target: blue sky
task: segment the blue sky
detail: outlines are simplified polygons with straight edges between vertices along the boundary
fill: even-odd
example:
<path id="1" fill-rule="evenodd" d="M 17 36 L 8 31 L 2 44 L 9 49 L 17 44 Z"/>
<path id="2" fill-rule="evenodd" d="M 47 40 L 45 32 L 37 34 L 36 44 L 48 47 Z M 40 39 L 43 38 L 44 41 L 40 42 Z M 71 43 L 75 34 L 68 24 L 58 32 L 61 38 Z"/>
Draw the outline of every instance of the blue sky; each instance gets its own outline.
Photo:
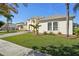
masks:
<path id="1" fill-rule="evenodd" d="M 34 16 L 46 16 L 59 15 L 66 15 L 66 8 L 64 3 L 31 3 L 30 5 L 29 3 L 27 7 L 25 7 L 21 4 L 18 5 L 20 5 L 18 9 L 19 13 L 18 11 L 18 14 L 14 14 L 14 18 L 12 19 L 13 21 L 13 23 L 25 22 L 28 18 L 30 18 Z M 76 14 L 75 12 L 74 14 L 73 9 L 74 4 L 70 4 L 70 15 L 76 15 L 76 19 L 75 17 L 74 22 L 75 22 L 79 23 L 79 19 L 78 21 L 79 18 L 78 13 L 79 15 L 79 11 L 78 10 Z M 5 18 L 0 16 L 0 20 L 6 21 L 6 19 Z"/>

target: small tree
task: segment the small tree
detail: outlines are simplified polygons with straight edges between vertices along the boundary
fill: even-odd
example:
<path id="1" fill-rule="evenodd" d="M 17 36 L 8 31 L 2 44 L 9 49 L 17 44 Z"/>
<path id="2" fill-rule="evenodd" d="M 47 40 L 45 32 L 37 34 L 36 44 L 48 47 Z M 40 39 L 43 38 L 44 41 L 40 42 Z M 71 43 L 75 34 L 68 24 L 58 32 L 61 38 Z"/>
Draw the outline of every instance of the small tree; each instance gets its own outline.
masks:
<path id="1" fill-rule="evenodd" d="M 36 25 L 31 24 L 30 27 L 31 25 L 34 29 L 35 34 L 38 35 L 39 34 L 38 30 L 41 25 L 39 25 L 39 23 L 34 24 Z"/>
<path id="2" fill-rule="evenodd" d="M 2 21 L 0 21 L 0 27 L 4 25 L 5 23 Z"/>

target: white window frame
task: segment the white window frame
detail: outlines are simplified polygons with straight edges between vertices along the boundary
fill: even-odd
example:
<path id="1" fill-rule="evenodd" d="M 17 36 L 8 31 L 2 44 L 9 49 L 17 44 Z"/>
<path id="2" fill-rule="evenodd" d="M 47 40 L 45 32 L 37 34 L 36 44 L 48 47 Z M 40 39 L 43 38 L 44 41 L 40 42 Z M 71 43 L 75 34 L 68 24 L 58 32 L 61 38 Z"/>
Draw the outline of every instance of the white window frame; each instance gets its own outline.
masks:
<path id="1" fill-rule="evenodd" d="M 48 22 L 47 27 L 48 27 L 48 31 L 52 31 L 52 22 Z"/>
<path id="2" fill-rule="evenodd" d="M 57 31 L 58 29 L 58 22 L 53 22 L 53 31 Z"/>

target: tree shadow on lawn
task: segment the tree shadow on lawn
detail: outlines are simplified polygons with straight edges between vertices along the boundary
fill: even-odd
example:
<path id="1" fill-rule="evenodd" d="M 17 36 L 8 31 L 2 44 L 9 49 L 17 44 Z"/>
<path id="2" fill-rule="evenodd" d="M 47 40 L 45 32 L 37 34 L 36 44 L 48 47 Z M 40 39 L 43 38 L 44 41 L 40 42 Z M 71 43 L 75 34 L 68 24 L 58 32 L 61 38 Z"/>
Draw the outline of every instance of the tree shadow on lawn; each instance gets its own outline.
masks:
<path id="1" fill-rule="evenodd" d="M 41 52 L 42 53 L 48 54 L 54 56 L 79 56 L 79 44 L 75 45 L 74 45 L 70 47 L 68 46 L 62 46 L 64 45 L 59 46 L 55 46 L 51 45 L 45 47 L 41 47 L 39 48 L 35 46 L 31 48 L 33 48 L 33 49 Z"/>

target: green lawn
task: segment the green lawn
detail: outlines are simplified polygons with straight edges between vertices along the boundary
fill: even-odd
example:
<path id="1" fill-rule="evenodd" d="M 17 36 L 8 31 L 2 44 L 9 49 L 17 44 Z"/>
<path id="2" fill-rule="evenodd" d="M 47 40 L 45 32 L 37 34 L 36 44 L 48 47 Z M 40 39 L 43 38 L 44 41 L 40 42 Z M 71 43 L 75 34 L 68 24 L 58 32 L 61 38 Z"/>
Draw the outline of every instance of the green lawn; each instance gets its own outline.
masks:
<path id="1" fill-rule="evenodd" d="M 28 34 L 24 34 L 10 37 L 3 38 L 3 40 L 6 40 L 20 45 L 31 48 L 34 46 L 40 47 L 45 46 L 51 45 L 58 46 L 62 45 L 69 46 L 75 45 L 79 43 L 79 39 L 78 38 L 76 39 L 66 39 L 66 38 L 55 35 L 56 36 L 52 35 L 37 35 L 39 36 L 35 35 L 31 34 L 32 33 L 26 33 Z"/>
<path id="2" fill-rule="evenodd" d="M 5 34 L 7 34 L 7 32 L 0 32 L 0 35 Z"/>
<path id="3" fill-rule="evenodd" d="M 31 33 L 25 33 L 27 34 L 23 34 L 15 36 L 3 38 L 1 39 L 5 40 L 18 44 L 25 47 L 36 49 L 43 53 L 45 53 L 55 56 L 73 56 L 77 55 L 75 56 L 79 55 L 79 38 L 73 39 L 68 39 L 64 37 L 56 35 L 35 35 Z"/>

